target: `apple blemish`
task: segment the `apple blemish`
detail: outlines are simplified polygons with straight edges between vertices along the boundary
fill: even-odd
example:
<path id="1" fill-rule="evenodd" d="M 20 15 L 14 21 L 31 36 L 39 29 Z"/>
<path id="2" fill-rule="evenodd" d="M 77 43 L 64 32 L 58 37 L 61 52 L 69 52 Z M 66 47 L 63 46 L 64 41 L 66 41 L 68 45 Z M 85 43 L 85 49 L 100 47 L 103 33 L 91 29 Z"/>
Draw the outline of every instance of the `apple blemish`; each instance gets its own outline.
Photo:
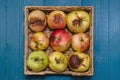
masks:
<path id="1" fill-rule="evenodd" d="M 71 67 L 71 68 L 76 69 L 80 66 L 81 61 L 77 55 L 72 55 L 70 59 L 69 58 L 69 63 Z"/>
<path id="2" fill-rule="evenodd" d="M 63 19 L 62 15 L 60 14 L 55 14 L 54 17 L 53 21 L 57 24 L 60 24 Z"/>

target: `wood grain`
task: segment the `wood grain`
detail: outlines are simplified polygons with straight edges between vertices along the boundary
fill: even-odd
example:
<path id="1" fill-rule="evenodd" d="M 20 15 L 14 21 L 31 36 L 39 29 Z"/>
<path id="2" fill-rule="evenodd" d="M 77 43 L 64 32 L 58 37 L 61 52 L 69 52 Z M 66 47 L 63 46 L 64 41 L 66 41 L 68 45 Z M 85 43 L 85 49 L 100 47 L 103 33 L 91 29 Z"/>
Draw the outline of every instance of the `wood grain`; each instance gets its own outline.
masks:
<path id="1" fill-rule="evenodd" d="M 6 53 L 7 57 L 6 62 L 6 68 L 7 72 L 6 76 L 6 80 L 11 79 L 15 78 L 13 79 L 17 80 L 20 78 L 17 76 L 20 76 L 15 74 L 19 73 L 19 62 L 18 64 L 20 51 L 19 46 L 19 39 L 20 41 L 19 34 L 19 16 L 17 15 L 20 15 L 18 8 L 19 10 L 19 1 L 13 0 L 12 2 L 8 0 L 6 4 L 7 6 L 7 10 L 6 14 L 7 12 L 7 18 L 6 16 L 7 20 L 7 32 L 6 30 L 7 38 L 7 48 Z M 12 5 L 15 4 L 15 7 Z"/>
<path id="2" fill-rule="evenodd" d="M 19 80 L 26 80 L 24 75 L 23 72 L 24 74 L 24 69 L 22 65 L 24 65 L 23 61 L 24 63 L 24 56 L 23 58 L 24 54 L 24 46 L 23 48 L 24 44 L 23 41 L 24 43 L 24 17 L 23 8 L 25 4 L 24 3 L 23 4 L 24 0 L 19 0 L 19 10 L 18 8 L 19 12 L 19 52 L 18 56 L 19 56 L 18 62 L 19 64 L 18 68 L 19 68 L 17 75 L 20 75 L 18 76 Z"/>
<path id="3" fill-rule="evenodd" d="M 115 1 L 111 0 L 109 2 L 109 64 L 105 66 L 108 66 L 109 70 L 108 68 L 109 76 L 109 80 L 116 80 L 114 79 L 119 80 L 120 80 L 120 74 L 119 76 L 120 72 L 120 64 L 119 66 L 120 60 L 120 10 L 116 10 L 119 9 L 120 9 L 120 1 L 118 0 Z M 113 6 L 114 4 L 114 8 Z"/>
<path id="4" fill-rule="evenodd" d="M 0 0 L 0 14 L 1 12 L 0 17 L 0 73 L 1 71 L 0 76 L 0 80 L 5 80 L 6 78 L 6 72 L 7 74 L 6 65 L 6 55 L 7 57 L 6 50 L 7 46 L 6 41 L 7 41 L 6 36 L 6 25 L 7 27 L 6 22 L 6 0 L 2 1 Z"/>

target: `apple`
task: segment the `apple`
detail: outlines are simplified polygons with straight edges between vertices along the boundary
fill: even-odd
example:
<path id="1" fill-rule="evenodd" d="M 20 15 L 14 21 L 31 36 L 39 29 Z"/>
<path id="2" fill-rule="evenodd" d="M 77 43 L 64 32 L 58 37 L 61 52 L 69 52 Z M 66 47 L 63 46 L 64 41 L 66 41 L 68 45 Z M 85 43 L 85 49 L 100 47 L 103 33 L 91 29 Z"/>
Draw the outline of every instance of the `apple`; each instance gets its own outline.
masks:
<path id="1" fill-rule="evenodd" d="M 72 38 L 72 41 L 71 42 L 73 50 L 82 52 L 86 51 L 89 47 L 90 43 L 90 39 L 88 35 L 85 33 L 77 33 L 79 34 L 74 34 Z"/>
<path id="2" fill-rule="evenodd" d="M 31 12 L 30 13 L 28 16 L 29 28 L 33 31 L 38 32 L 39 31 L 43 31 L 45 29 L 47 21 L 46 16 L 44 12 L 39 10 L 35 10 Z"/>
<path id="3" fill-rule="evenodd" d="M 50 38 L 50 45 L 54 50 L 59 51 L 64 51 L 69 48 L 71 42 L 71 38 L 68 32 L 64 31 L 66 30 L 58 29 L 60 30 L 55 30 L 51 33 Z"/>
<path id="4" fill-rule="evenodd" d="M 44 51 L 34 51 L 30 53 L 27 60 L 27 67 L 31 70 L 35 72 L 38 72 L 44 70 L 48 65 L 48 58 Z"/>
<path id="5" fill-rule="evenodd" d="M 55 11 L 52 11 L 48 16 L 48 21 L 47 21 L 50 28 L 53 29 L 61 29 L 65 28 L 66 24 L 66 14 L 62 11 L 57 11 L 59 10 Z"/>
<path id="6" fill-rule="evenodd" d="M 70 31 L 74 33 L 78 33 L 87 31 L 89 27 L 90 23 L 90 15 L 85 11 L 74 11 L 70 12 L 67 16 L 67 26 Z"/>
<path id="7" fill-rule="evenodd" d="M 49 67 L 52 71 L 59 72 L 63 72 L 67 67 L 67 59 L 65 55 L 62 54 L 64 53 L 58 52 L 54 52 L 50 54 L 49 59 Z"/>
<path id="8" fill-rule="evenodd" d="M 68 65 L 71 70 L 73 71 L 80 72 L 84 72 L 88 70 L 90 66 L 90 58 L 87 54 L 79 52 L 73 52 L 73 53 L 69 55 L 68 61 Z"/>
<path id="9" fill-rule="evenodd" d="M 31 36 L 29 45 L 32 50 L 44 50 L 48 47 L 49 43 L 49 39 L 47 35 L 45 33 L 41 32 L 37 32 L 35 33 Z"/>

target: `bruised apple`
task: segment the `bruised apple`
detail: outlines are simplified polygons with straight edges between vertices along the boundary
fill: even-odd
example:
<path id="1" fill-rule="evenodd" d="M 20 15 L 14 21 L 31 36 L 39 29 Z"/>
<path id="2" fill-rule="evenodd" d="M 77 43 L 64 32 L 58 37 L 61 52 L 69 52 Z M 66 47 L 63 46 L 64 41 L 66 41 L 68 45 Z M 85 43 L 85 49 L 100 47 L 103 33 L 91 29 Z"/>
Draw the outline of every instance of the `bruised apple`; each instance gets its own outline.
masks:
<path id="1" fill-rule="evenodd" d="M 37 32 L 35 33 L 31 36 L 29 45 L 32 50 L 44 50 L 48 47 L 49 43 L 49 39 L 47 35 L 45 33 L 41 32 Z"/>
<path id="2" fill-rule="evenodd" d="M 79 52 L 75 52 L 69 55 L 68 64 L 69 68 L 73 71 L 80 72 L 84 72 L 88 70 L 90 66 L 90 58 L 87 54 Z"/>
<path id="3" fill-rule="evenodd" d="M 77 33 L 79 34 L 74 34 L 72 38 L 72 46 L 73 50 L 82 52 L 86 51 L 89 47 L 90 43 L 90 39 L 88 35 L 85 33 Z"/>
<path id="4" fill-rule="evenodd" d="M 85 11 L 74 11 L 70 12 L 67 16 L 67 26 L 70 31 L 74 33 L 77 33 L 84 32 L 89 28 L 90 22 L 90 15 Z"/>
<path id="5" fill-rule="evenodd" d="M 46 21 L 47 23 L 46 18 L 46 16 L 44 12 L 39 10 L 35 10 L 31 12 L 30 13 L 28 17 L 29 27 L 32 31 L 38 32 L 39 31 L 43 31 L 46 26 Z"/>
<path id="6" fill-rule="evenodd" d="M 35 72 L 38 72 L 43 70 L 47 67 L 48 63 L 48 58 L 44 51 L 35 51 L 31 52 L 28 56 L 27 63 L 27 67 L 31 70 Z"/>
<path id="7" fill-rule="evenodd" d="M 50 38 L 50 44 L 53 49 L 57 51 L 64 51 L 69 48 L 71 42 L 71 38 L 69 34 L 67 34 L 69 33 L 64 30 L 59 29 L 61 30 L 56 30 L 51 33 Z"/>
<path id="8" fill-rule="evenodd" d="M 59 10 L 55 11 L 52 11 L 48 16 L 48 21 L 47 21 L 50 28 L 53 29 L 63 29 L 66 25 L 66 14 L 62 11 L 57 11 Z"/>
<path id="9" fill-rule="evenodd" d="M 63 72 L 67 67 L 67 59 L 65 55 L 63 53 L 59 52 L 54 52 L 50 54 L 49 59 L 49 67 L 52 71 L 59 72 Z"/>

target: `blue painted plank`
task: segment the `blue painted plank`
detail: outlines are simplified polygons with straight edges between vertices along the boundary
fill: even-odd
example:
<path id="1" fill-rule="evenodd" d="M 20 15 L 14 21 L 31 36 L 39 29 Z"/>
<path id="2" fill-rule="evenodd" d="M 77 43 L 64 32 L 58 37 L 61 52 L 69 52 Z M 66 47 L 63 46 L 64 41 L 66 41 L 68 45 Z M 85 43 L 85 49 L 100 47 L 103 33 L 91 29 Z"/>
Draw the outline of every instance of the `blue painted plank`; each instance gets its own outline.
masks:
<path id="1" fill-rule="evenodd" d="M 110 0 L 109 16 L 109 66 L 108 64 L 109 68 L 109 72 L 108 70 L 109 74 L 109 80 L 120 80 L 120 9 L 119 11 L 120 7 L 120 0 L 117 0 L 113 1 L 115 0 Z"/>
<path id="2" fill-rule="evenodd" d="M 76 1 L 72 0 L 44 0 L 44 6 L 80 6 L 81 4 L 81 0 L 74 0 Z"/>
<path id="3" fill-rule="evenodd" d="M 58 5 L 61 6 L 81 6 L 81 1 L 83 0 L 58 0 Z"/>
<path id="4" fill-rule="evenodd" d="M 109 62 L 108 58 L 109 60 L 109 47 L 108 49 L 109 45 L 109 20 L 108 21 L 109 14 L 108 16 L 109 12 L 108 14 L 109 9 L 108 11 L 109 7 L 109 0 L 83 0 L 82 3 L 82 5 L 87 6 L 85 5 L 90 6 L 94 6 L 95 9 L 94 12 L 95 15 L 93 16 L 95 17 L 94 20 L 94 76 L 92 77 L 83 77 L 82 80 L 109 80 L 109 72 L 108 74 L 109 69 L 108 66 Z"/>
<path id="5" fill-rule="evenodd" d="M 44 2 L 44 0 L 24 0 L 25 6 L 42 6 Z M 51 0 L 47 0 L 49 1 Z"/>
<path id="6" fill-rule="evenodd" d="M 5 1 L 7 0 L 1 1 L 3 0 L 0 0 L 0 73 L 1 71 L 0 76 L 0 80 L 5 80 L 6 78 L 6 5 Z"/>
<path id="7" fill-rule="evenodd" d="M 9 1 L 11 0 L 7 0 L 7 53 L 6 51 L 7 55 L 6 53 L 7 59 L 7 64 L 6 62 L 7 68 L 7 72 L 6 76 L 7 76 L 6 80 L 10 80 L 8 79 L 15 80 L 19 80 L 19 75 L 17 75 L 19 71 L 20 67 L 19 68 L 20 63 L 18 63 L 19 59 L 20 59 L 19 56 L 19 50 L 20 52 L 19 47 L 19 13 L 20 15 L 18 8 L 19 10 L 19 1 L 15 0 Z"/>
<path id="8" fill-rule="evenodd" d="M 57 6 L 58 4 L 58 0 L 44 0 L 44 6 Z"/>
<path id="9" fill-rule="evenodd" d="M 19 24 L 18 22 L 19 27 L 18 25 L 19 29 L 19 55 L 18 53 L 19 58 L 18 62 L 19 64 L 18 69 L 19 69 L 17 73 L 17 75 L 20 75 L 18 76 L 19 80 L 26 80 L 24 74 L 24 66 L 23 68 L 24 64 L 24 0 L 19 0 L 19 10 L 18 8 L 19 12 L 19 15 L 18 13 L 19 19 Z"/>
<path id="10" fill-rule="evenodd" d="M 73 80 L 73 78 L 71 76 L 67 75 L 45 75 L 44 80 Z"/>

